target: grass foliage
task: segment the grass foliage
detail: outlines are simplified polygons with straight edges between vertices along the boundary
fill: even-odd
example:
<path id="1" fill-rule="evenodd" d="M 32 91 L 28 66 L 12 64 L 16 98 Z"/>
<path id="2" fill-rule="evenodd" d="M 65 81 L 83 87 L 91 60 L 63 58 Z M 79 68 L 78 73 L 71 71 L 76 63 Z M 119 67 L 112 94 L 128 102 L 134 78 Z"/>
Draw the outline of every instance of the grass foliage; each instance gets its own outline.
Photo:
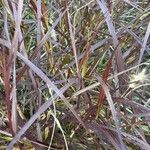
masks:
<path id="1" fill-rule="evenodd" d="M 142 149 L 146 150 L 150 149 L 150 79 L 149 75 L 150 65 L 150 0 L 65 0 L 2 0 L 0 3 L 0 149 L 19 149 L 84 150 L 123 150 Z"/>

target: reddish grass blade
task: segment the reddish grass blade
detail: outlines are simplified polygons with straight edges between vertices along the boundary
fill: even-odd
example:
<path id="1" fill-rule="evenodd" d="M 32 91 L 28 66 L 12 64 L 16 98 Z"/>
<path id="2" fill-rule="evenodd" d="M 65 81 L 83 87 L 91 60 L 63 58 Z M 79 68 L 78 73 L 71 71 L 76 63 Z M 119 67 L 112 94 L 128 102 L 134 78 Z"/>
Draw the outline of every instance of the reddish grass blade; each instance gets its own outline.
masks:
<path id="1" fill-rule="evenodd" d="M 121 131 L 119 123 L 119 119 L 118 118 L 117 113 L 114 106 L 110 93 L 108 87 L 99 76 L 95 77 L 97 78 L 101 85 L 104 91 L 107 98 L 107 100 L 109 104 L 110 108 L 113 118 L 113 120 L 114 120 L 118 135 L 119 141 L 121 145 L 121 149 L 124 150 L 126 150 L 124 143 L 122 138 Z"/>
<path id="2" fill-rule="evenodd" d="M 47 30 L 48 30 L 48 24 L 49 20 L 47 19 L 49 19 L 47 13 L 47 9 L 44 1 L 42 0 L 41 8 L 42 10 L 42 18 L 41 18 Z"/>
<path id="3" fill-rule="evenodd" d="M 4 61 L 3 68 L 3 80 L 4 84 L 5 96 L 5 100 L 7 112 L 9 122 L 9 126 L 12 134 L 13 134 L 13 131 L 11 117 L 11 106 L 10 95 L 11 91 L 10 80 L 9 82 L 10 78 L 10 67 L 8 68 L 7 69 L 6 64 Z"/>
<path id="4" fill-rule="evenodd" d="M 109 76 L 110 71 L 112 64 L 112 60 L 114 52 L 111 57 L 107 63 L 105 67 L 104 72 L 102 74 L 102 79 L 105 84 L 106 84 Z M 100 105 L 101 107 L 104 102 L 105 94 L 105 93 L 102 87 L 101 87 L 99 91 L 99 95 L 97 105 L 97 109 L 98 107 L 97 111 L 99 111 Z"/>
<path id="5" fill-rule="evenodd" d="M 123 60 L 122 52 L 120 48 L 121 47 L 117 47 L 119 45 L 119 43 L 117 35 L 115 31 L 115 29 L 113 25 L 111 17 L 108 9 L 106 5 L 106 2 L 103 0 L 97 0 L 97 2 L 99 5 L 99 6 L 101 9 L 105 18 L 108 28 L 109 31 L 112 37 L 114 47 L 116 47 L 118 48 L 117 49 L 115 53 L 115 57 L 117 69 L 118 72 L 120 72 L 124 70 L 125 70 L 125 68 Z M 119 77 L 119 81 L 120 85 L 124 85 L 125 83 L 126 80 L 127 82 L 127 76 L 125 75 L 124 74 L 122 79 L 122 77 Z M 122 94 L 124 90 L 121 86 L 120 89 L 120 90 Z"/>
<path id="6" fill-rule="evenodd" d="M 32 0 L 30 0 L 31 5 L 35 14 L 36 14 L 37 10 L 37 8 L 35 2 Z"/>
<path id="7" fill-rule="evenodd" d="M 71 23 L 70 14 L 69 15 L 69 10 L 67 10 L 67 17 L 69 28 L 70 35 L 72 47 L 75 60 L 77 70 L 77 74 L 80 81 L 81 76 L 80 78 L 81 75 L 80 74 L 79 66 L 77 58 L 77 51 L 75 42 L 75 38 L 74 27 Z"/>

